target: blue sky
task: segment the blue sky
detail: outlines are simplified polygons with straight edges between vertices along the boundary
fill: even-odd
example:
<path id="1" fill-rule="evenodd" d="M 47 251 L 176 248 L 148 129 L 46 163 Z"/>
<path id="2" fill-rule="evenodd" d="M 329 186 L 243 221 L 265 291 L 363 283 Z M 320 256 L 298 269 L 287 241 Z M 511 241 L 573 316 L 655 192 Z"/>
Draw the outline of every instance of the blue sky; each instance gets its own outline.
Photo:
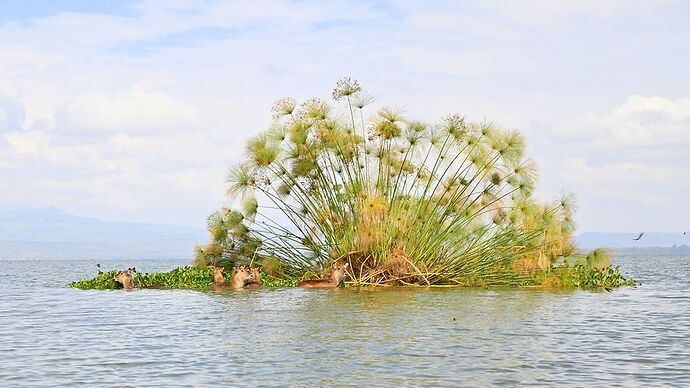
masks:
<path id="1" fill-rule="evenodd" d="M 0 22 L 5 23 L 26 23 L 38 18 L 45 18 L 63 12 L 94 13 L 100 13 L 120 15 L 131 15 L 136 1 L 120 0 L 74 0 L 66 1 L 44 0 L 3 0 L 1 5 Z"/>
<path id="2" fill-rule="evenodd" d="M 690 166 L 690 46 L 690 4 L 683 1 L 559 1 L 535 0 L 426 2 L 420 1 L 337 2 L 307 1 L 4 1 L 0 2 L 0 210 L 53 206 L 78 214 L 110 219 L 202 225 L 207 214 L 224 203 L 226 169 L 240 160 L 245 139 L 270 124 L 270 103 L 283 96 L 328 98 L 335 81 L 342 76 L 356 77 L 380 104 L 403 109 L 408 117 L 433 122 L 448 113 L 460 113 L 471 119 L 489 119 L 502 126 L 521 130 L 528 139 L 530 156 L 540 165 L 539 197 L 550 199 L 564 190 L 575 192 L 580 204 L 577 219 L 581 231 L 685 230 L 689 228 Z"/>

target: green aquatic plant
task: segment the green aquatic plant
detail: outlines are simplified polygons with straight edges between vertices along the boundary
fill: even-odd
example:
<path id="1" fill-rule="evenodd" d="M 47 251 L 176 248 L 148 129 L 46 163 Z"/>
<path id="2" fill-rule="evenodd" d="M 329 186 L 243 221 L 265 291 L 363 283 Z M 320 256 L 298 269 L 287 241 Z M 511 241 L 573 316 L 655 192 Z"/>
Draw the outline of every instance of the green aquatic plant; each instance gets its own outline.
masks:
<path id="1" fill-rule="evenodd" d="M 94 277 L 81 280 L 73 282 L 69 284 L 70 287 L 75 288 L 86 290 L 94 290 L 119 289 L 123 287 L 119 282 L 115 281 L 115 276 L 121 271 L 113 270 L 111 271 L 98 271 L 98 274 Z"/>
<path id="2" fill-rule="evenodd" d="M 587 266 L 601 270 L 602 270 L 611 266 L 612 256 L 611 252 L 605 249 L 600 248 L 594 250 L 585 257 L 585 259 Z"/>
<path id="3" fill-rule="evenodd" d="M 539 272 L 531 282 L 531 284 L 551 287 L 568 288 L 597 289 L 609 289 L 624 286 L 632 286 L 636 285 L 635 280 L 622 274 L 619 267 L 608 266 L 599 268 L 587 265 L 579 264 L 572 266 L 566 266 L 556 267 L 549 270 Z"/>
<path id="4" fill-rule="evenodd" d="M 210 289 L 213 284 L 213 270 L 209 267 L 187 266 L 179 267 L 167 272 L 134 273 L 133 278 L 134 288 L 175 289 L 184 289 L 203 290 Z M 112 271 L 99 271 L 95 277 L 76 281 L 69 284 L 70 287 L 85 290 L 92 290 L 121 289 L 122 285 L 113 279 L 120 271 L 114 270 Z M 297 282 L 297 279 L 283 279 L 274 277 L 262 272 L 261 275 L 262 287 L 294 287 Z"/>
<path id="5" fill-rule="evenodd" d="M 185 266 L 176 268 L 169 272 L 133 273 L 133 282 L 135 288 L 158 288 L 181 289 L 208 289 L 213 282 L 213 270 L 207 267 Z M 119 289 L 123 286 L 113 278 L 121 271 L 112 270 L 114 271 L 99 271 L 95 277 L 81 280 L 69 284 L 70 287 L 81 289 Z"/>
<path id="6" fill-rule="evenodd" d="M 295 278 L 287 279 L 273 277 L 263 272 L 261 274 L 261 287 L 295 287 L 299 280 Z"/>
<path id="7" fill-rule="evenodd" d="M 255 136 L 247 143 L 244 161 L 231 170 L 228 193 L 230 202 L 240 203 L 239 210 L 224 209 L 208 218 L 212 239 L 206 248 L 199 251 L 197 262 L 204 265 L 226 258 L 240 262 L 260 261 L 268 257 L 278 259 L 285 277 L 298 277 L 321 272 L 337 260 L 349 261 L 351 282 L 362 285 L 392 284 L 517 285 L 534 276 L 537 271 L 548 269 L 557 258 L 573 253 L 572 197 L 567 195 L 555 203 L 541 204 L 532 198 L 537 176 L 534 163 L 525 157 L 525 141 L 517 131 L 501 129 L 489 121 L 471 122 L 459 115 L 450 115 L 438 123 L 430 124 L 408 119 L 398 110 L 383 108 L 366 121 L 364 111 L 373 101 L 356 81 L 346 78 L 338 82 L 332 96 L 342 106 L 340 111 L 319 98 L 299 104 L 293 99 L 279 100 L 273 108 L 274 122 L 270 129 Z"/>
<path id="8" fill-rule="evenodd" d="M 213 283 L 213 270 L 208 267 L 185 266 L 176 268 L 171 271 L 167 272 L 137 273 L 134 277 L 134 288 L 158 288 L 181 289 L 208 289 Z"/>
<path id="9" fill-rule="evenodd" d="M 538 272 L 534 277 L 525 280 L 519 285 L 526 286 L 541 286 L 567 288 L 600 289 L 635 285 L 636 283 L 633 279 L 625 277 L 620 271 L 619 267 L 608 266 L 603 268 L 596 268 L 580 263 L 571 266 L 565 265 Z M 210 289 L 213 283 L 213 273 L 211 269 L 185 266 L 166 272 L 138 273 L 134 275 L 135 288 L 176 289 L 186 289 L 203 290 Z M 81 280 L 70 283 L 69 287 L 85 290 L 102 290 L 121 289 L 122 285 L 113 279 L 120 271 L 113 270 L 100 272 L 94 277 Z M 297 278 L 284 279 L 271 276 L 264 272 L 260 272 L 262 287 L 293 287 L 299 282 Z M 483 284 L 481 278 L 476 278 L 473 283 L 474 286 L 486 286 L 489 284 Z M 305 276 L 307 278 L 322 278 L 324 274 L 312 273 Z"/>

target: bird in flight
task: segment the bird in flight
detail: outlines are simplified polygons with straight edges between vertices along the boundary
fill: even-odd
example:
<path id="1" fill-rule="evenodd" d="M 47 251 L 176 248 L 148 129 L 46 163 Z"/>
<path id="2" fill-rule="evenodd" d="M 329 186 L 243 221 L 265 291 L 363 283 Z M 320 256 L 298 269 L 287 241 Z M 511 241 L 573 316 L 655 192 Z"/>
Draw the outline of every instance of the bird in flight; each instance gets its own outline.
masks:
<path id="1" fill-rule="evenodd" d="M 637 241 L 641 239 L 644 234 L 644 232 L 642 232 L 635 238 L 632 239 L 635 241 Z"/>

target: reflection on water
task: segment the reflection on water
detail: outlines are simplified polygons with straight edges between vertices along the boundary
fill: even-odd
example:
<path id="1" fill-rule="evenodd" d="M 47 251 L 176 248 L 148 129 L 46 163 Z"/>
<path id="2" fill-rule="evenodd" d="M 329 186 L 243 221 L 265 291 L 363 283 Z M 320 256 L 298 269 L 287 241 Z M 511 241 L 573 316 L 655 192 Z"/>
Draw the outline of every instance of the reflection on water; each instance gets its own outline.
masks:
<path id="1" fill-rule="evenodd" d="M 649 257 L 620 257 L 617 263 L 642 282 L 642 286 L 608 292 L 521 290 L 429 289 L 332 290 L 268 289 L 222 293 L 160 290 L 110 291 L 82 291 L 65 288 L 67 282 L 96 273 L 95 261 L 3 261 L 0 273 L 0 385 L 130 385 L 134 386 L 239 384 L 366 385 L 412 384 L 417 385 L 476 385 L 521 383 L 576 386 L 611 383 L 631 385 L 659 383 L 690 384 L 690 270 L 687 257 Z M 170 269 L 185 262 L 167 261 L 101 262 L 105 268 L 136 266 L 143 271 Z"/>

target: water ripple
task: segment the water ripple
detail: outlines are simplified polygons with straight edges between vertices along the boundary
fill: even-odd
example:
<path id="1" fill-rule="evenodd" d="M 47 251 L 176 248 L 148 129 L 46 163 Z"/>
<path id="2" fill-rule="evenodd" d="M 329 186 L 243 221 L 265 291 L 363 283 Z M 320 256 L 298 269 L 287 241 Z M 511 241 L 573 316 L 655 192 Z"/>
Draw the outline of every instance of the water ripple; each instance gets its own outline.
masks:
<path id="1" fill-rule="evenodd" d="M 244 292 L 203 292 L 158 290 L 112 291 L 82 291 L 65 288 L 67 282 L 95 273 L 95 261 L 4 261 L 0 279 L 0 385 L 174 386 L 237 385 L 461 385 L 516 384 L 589 386 L 594 385 L 690 385 L 690 273 L 684 265 L 689 257 L 629 257 L 619 258 L 619 264 L 643 282 L 642 286 L 607 292 L 511 290 L 338 290 L 266 289 Z M 167 270 L 183 263 L 173 261 L 136 262 L 140 270 Z M 104 266 L 126 268 L 134 263 L 103 262 Z"/>

